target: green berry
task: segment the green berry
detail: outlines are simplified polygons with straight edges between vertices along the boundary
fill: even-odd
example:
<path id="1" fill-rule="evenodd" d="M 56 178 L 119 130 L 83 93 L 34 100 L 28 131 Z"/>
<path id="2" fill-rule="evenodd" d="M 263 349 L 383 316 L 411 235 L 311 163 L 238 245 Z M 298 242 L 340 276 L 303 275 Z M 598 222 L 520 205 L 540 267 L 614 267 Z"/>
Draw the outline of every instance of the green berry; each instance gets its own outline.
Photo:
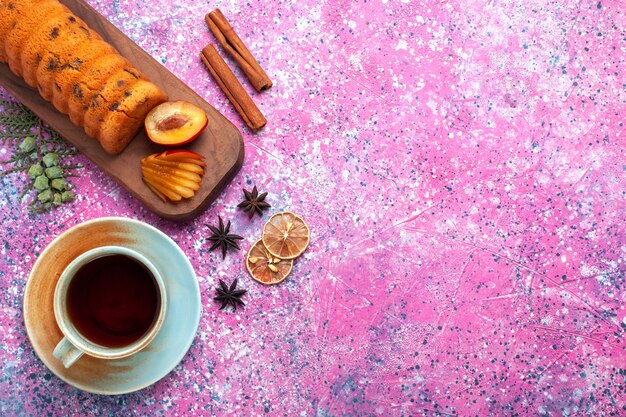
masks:
<path id="1" fill-rule="evenodd" d="M 67 187 L 67 183 L 65 179 L 61 178 L 54 178 L 50 183 L 51 187 L 56 190 L 60 191 L 64 191 Z"/>
<path id="2" fill-rule="evenodd" d="M 36 141 L 34 137 L 29 136 L 24 138 L 22 142 L 20 143 L 19 148 L 22 152 L 27 153 L 32 152 L 36 147 Z"/>
<path id="3" fill-rule="evenodd" d="M 45 171 L 45 175 L 49 178 L 51 179 L 60 178 L 63 176 L 63 169 L 59 166 L 51 166 L 53 167 L 46 168 Z"/>
<path id="4" fill-rule="evenodd" d="M 51 190 L 49 189 L 45 189 L 47 190 L 41 191 L 38 195 L 38 199 L 41 203 L 45 203 L 49 201 L 53 198 L 53 194 Z"/>
<path id="5" fill-rule="evenodd" d="M 74 200 L 75 196 L 75 194 L 69 191 L 64 191 L 61 195 L 62 202 L 68 202 Z"/>
<path id="6" fill-rule="evenodd" d="M 31 179 L 34 179 L 39 176 L 43 174 L 44 171 L 42 166 L 38 163 L 36 163 L 31 166 L 28 171 L 28 174 Z"/>
<path id="7" fill-rule="evenodd" d="M 44 155 L 43 160 L 43 161 L 46 166 L 47 167 L 51 167 L 56 166 L 60 163 L 60 158 L 58 154 L 52 152 Z"/>
<path id="8" fill-rule="evenodd" d="M 52 201 L 53 205 L 58 206 L 60 206 L 62 203 L 62 197 L 60 193 L 54 193 L 53 195 L 53 199 Z"/>
<path id="9" fill-rule="evenodd" d="M 37 190 L 42 191 L 48 188 L 49 188 L 49 182 L 48 178 L 44 175 L 40 175 L 36 177 L 34 182 L 34 186 Z"/>

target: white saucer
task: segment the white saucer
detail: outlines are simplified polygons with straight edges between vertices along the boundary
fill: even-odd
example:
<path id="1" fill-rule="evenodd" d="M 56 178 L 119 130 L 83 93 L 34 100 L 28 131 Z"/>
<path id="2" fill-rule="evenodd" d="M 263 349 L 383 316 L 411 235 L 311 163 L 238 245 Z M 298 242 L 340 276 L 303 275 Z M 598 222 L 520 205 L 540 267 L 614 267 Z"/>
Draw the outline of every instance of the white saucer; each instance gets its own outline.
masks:
<path id="1" fill-rule="evenodd" d="M 198 326 L 202 309 L 199 286 L 192 265 L 184 253 L 172 239 L 157 229 L 140 221 L 124 218 L 99 218 L 72 227 L 53 240 L 39 256 L 32 269 L 24 294 L 24 317 L 27 333 L 36 353 L 46 366 L 63 381 L 87 392 L 102 394 L 120 394 L 132 392 L 147 387 L 165 376 L 181 361 L 193 342 Z M 69 369 L 64 368 L 61 362 L 52 356 L 53 349 L 62 338 L 53 313 L 53 296 L 56 283 L 65 267 L 78 255 L 86 250 L 105 245 L 125 246 L 136 250 L 148 258 L 159 270 L 165 283 L 169 303 L 163 326 L 153 341 L 143 350 L 127 358 L 116 360 L 105 360 L 84 356 Z"/>

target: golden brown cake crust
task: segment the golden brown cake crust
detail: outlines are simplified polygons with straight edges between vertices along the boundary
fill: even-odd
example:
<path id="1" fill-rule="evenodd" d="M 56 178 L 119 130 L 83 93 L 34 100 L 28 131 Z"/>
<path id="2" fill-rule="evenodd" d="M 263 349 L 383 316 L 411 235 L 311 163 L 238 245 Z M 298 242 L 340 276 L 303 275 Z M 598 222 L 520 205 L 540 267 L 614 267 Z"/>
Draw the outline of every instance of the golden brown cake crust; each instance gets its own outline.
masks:
<path id="1" fill-rule="evenodd" d="M 59 87 L 55 85 L 55 78 L 66 69 L 69 67 L 79 70 L 82 65 L 82 58 L 75 53 L 84 43 L 91 43 L 93 38 L 90 30 L 84 30 L 81 25 L 73 25 L 57 29 L 57 36 L 52 44 L 48 48 L 36 70 L 37 88 L 44 99 L 51 101 L 53 94 L 53 89 Z"/>
<path id="2" fill-rule="evenodd" d="M 151 109 L 167 100 L 167 95 L 154 84 L 145 80 L 138 80 L 130 89 L 126 91 L 121 99 L 111 105 L 101 125 L 98 138 L 104 149 L 111 153 L 118 153 L 125 148 L 139 128 L 143 125 L 146 115 Z"/>
<path id="3" fill-rule="evenodd" d="M 91 65 L 87 66 L 72 86 L 72 93 L 68 100 L 68 113 L 72 121 L 79 126 L 84 126 L 84 122 L 85 114 L 89 108 L 90 101 L 95 91 L 102 87 L 108 78 L 130 64 L 126 59 L 116 53 L 102 55 L 94 60 Z"/>
<path id="4" fill-rule="evenodd" d="M 89 107 L 85 113 L 84 124 L 85 131 L 89 137 L 98 138 L 101 124 L 108 112 L 114 109 L 123 96 L 125 91 L 132 89 L 134 83 L 142 77 L 137 71 L 130 67 L 126 66 L 108 78 L 106 82 L 98 89 L 92 92 L 91 96 L 88 103 Z"/>
<path id="5" fill-rule="evenodd" d="M 65 43 L 68 38 L 68 32 L 72 32 L 71 36 L 78 36 L 82 39 L 86 39 L 86 34 L 76 31 L 80 23 L 78 19 L 68 12 L 59 10 L 49 14 L 46 20 L 42 23 L 28 36 L 23 44 L 20 57 L 24 80 L 32 87 L 38 87 L 36 71 L 43 58 L 52 53 L 55 49 L 56 45 Z"/>
<path id="6" fill-rule="evenodd" d="M 59 111 L 64 113 L 69 114 L 69 100 L 73 97 L 74 91 L 74 85 L 78 83 L 80 79 L 96 61 L 100 57 L 116 53 L 115 49 L 103 40 L 95 40 L 94 41 L 80 45 L 76 51 L 77 58 L 79 59 L 78 65 L 69 65 L 62 69 L 55 77 L 55 88 L 52 89 L 52 102 Z M 81 110 L 82 114 L 82 107 L 78 106 Z"/>
<path id="7" fill-rule="evenodd" d="M 18 76 L 22 76 L 21 59 L 21 52 L 23 44 L 27 38 L 36 28 L 41 22 L 46 20 L 52 13 L 68 9 L 56 0 L 44 0 L 38 3 L 36 7 L 28 7 L 20 13 L 15 25 L 8 31 L 5 42 L 7 61 L 11 70 Z"/>
<path id="8" fill-rule="evenodd" d="M 30 0 L 0 0 L 0 62 L 7 62 L 6 47 L 6 41 L 8 32 L 16 25 L 22 11 L 23 10 L 31 5 L 32 1 Z"/>

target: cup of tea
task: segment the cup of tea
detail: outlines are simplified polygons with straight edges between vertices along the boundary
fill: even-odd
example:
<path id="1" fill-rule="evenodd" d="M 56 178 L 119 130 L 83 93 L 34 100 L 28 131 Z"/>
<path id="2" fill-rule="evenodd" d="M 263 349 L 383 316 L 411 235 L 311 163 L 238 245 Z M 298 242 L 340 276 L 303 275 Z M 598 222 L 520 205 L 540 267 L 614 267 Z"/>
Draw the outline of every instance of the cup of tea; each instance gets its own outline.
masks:
<path id="1" fill-rule="evenodd" d="M 62 273 L 56 285 L 54 297 L 54 312 L 57 323 L 64 336 L 54 349 L 53 356 L 61 360 L 65 367 L 69 368 L 84 354 L 103 359 L 120 359 L 131 355 L 146 347 L 157 334 L 163 323 L 167 306 L 167 299 L 164 282 L 157 269 L 145 256 L 134 250 L 119 246 L 103 246 L 88 251 L 80 255 L 70 263 Z"/>

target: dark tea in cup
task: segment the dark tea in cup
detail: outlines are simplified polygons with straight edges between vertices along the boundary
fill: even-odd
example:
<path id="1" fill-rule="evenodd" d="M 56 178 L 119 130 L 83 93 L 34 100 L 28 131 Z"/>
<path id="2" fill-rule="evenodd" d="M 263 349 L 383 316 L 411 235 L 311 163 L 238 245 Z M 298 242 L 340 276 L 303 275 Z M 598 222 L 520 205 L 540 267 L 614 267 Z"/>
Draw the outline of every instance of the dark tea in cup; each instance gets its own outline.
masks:
<path id="1" fill-rule="evenodd" d="M 137 341 L 148 332 L 155 323 L 161 307 L 160 292 L 153 274 L 137 260 L 122 254 L 112 254 L 96 258 L 83 265 L 78 269 L 68 287 L 66 300 L 69 317 L 77 331 L 90 341 L 101 346 L 114 348 L 129 345 Z"/>
<path id="2" fill-rule="evenodd" d="M 61 361 L 67 369 L 85 354 L 93 357 L 112 360 L 121 359 L 139 352 L 152 342 L 162 327 L 166 316 L 167 306 L 167 294 L 164 282 L 156 266 L 137 250 L 120 246 L 102 246 L 86 251 L 74 259 L 64 270 L 56 284 L 53 303 L 55 318 L 64 337 L 56 346 L 52 355 Z"/>

